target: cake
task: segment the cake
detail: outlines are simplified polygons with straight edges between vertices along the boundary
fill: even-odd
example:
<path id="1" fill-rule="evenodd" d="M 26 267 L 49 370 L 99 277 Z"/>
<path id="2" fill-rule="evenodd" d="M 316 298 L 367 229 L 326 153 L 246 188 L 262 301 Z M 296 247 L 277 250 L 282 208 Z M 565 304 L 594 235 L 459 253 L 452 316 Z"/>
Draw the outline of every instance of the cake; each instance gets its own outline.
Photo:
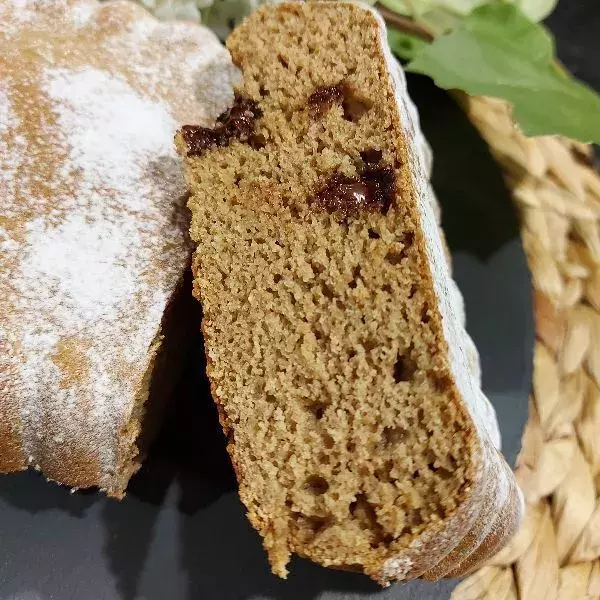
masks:
<path id="1" fill-rule="evenodd" d="M 231 102 L 234 70 L 226 51 L 208 29 L 193 24 L 161 24 L 137 4 L 125 2 L 5 0 L 0 3 L 0 401 L 0 473 L 36 468 L 49 478 L 74 488 L 98 486 L 112 496 L 121 497 L 133 472 L 138 468 L 150 430 L 177 372 L 176 355 L 183 312 L 175 301 L 189 263 L 191 251 L 185 205 L 186 188 L 179 157 L 173 147 L 173 135 L 185 118 L 209 124 Z"/>
<path id="2" fill-rule="evenodd" d="M 191 190 L 194 290 L 201 303 L 209 378 L 249 519 L 262 538 L 274 573 L 285 578 L 292 553 L 326 566 L 365 573 L 383 585 L 419 577 L 434 579 L 463 575 L 502 547 L 514 535 L 522 515 L 522 497 L 510 469 L 498 449 L 499 437 L 493 410 L 482 392 L 477 353 L 465 331 L 460 299 L 449 273 L 435 216 L 422 140 L 400 68 L 388 53 L 384 24 L 374 10 L 355 3 L 288 3 L 258 9 L 232 33 L 226 44 L 244 79 L 236 88 L 234 102 L 212 127 L 189 123 L 175 137 Z"/>

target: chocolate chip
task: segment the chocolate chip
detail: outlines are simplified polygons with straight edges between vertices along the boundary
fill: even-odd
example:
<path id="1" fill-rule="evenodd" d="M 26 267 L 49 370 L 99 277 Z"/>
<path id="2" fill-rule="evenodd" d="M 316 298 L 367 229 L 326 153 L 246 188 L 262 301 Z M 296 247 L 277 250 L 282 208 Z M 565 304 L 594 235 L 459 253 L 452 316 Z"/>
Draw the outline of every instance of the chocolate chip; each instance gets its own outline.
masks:
<path id="1" fill-rule="evenodd" d="M 392 168 L 385 166 L 374 166 L 367 164 L 361 174 L 355 177 L 350 177 L 338 172 L 332 174 L 325 185 L 319 189 L 312 199 L 311 203 L 330 213 L 339 213 L 345 216 L 353 216 L 363 211 L 387 213 L 394 197 L 395 191 L 395 176 Z"/>
<path id="2" fill-rule="evenodd" d="M 184 125 L 181 130 L 183 139 L 186 144 L 188 149 L 187 154 L 189 156 L 200 155 L 206 150 L 216 147 L 226 145 L 226 138 L 225 133 L 221 130 L 216 130 L 194 125 Z"/>
<path id="3" fill-rule="evenodd" d="M 371 205 L 383 214 L 387 213 L 394 199 L 396 188 L 395 174 L 393 169 L 388 166 L 375 166 L 367 165 L 361 175 L 362 181 L 366 183 L 371 192 Z"/>
<path id="4" fill-rule="evenodd" d="M 206 151 L 218 147 L 226 147 L 233 138 L 246 143 L 253 136 L 255 128 L 255 121 L 262 116 L 262 111 L 254 100 L 236 94 L 233 106 L 218 117 L 216 125 L 212 128 L 203 127 L 194 125 L 186 125 L 182 127 L 182 136 L 188 148 L 187 156 L 200 156 Z"/>
<path id="5" fill-rule="evenodd" d="M 309 97 L 307 101 L 311 114 L 315 117 L 321 117 L 326 111 L 330 109 L 332 105 L 343 100 L 345 88 L 345 84 L 339 83 L 332 86 L 322 86 L 317 88 Z"/>
<path id="6" fill-rule="evenodd" d="M 381 162 L 382 158 L 382 151 L 378 149 L 369 149 L 360 152 L 361 159 L 365 164 L 370 165 L 376 166 Z"/>
<path id="7" fill-rule="evenodd" d="M 340 173 L 334 173 L 329 179 L 327 183 L 315 194 L 313 202 L 330 213 L 336 212 L 340 212 L 345 214 L 357 212 L 363 207 L 366 207 L 369 192 L 368 187 L 357 178 L 352 178 Z"/>
<path id="8" fill-rule="evenodd" d="M 341 82 L 335 85 L 318 87 L 309 97 L 307 101 L 310 111 L 313 117 L 318 118 L 322 117 L 334 104 L 338 103 L 342 105 L 344 119 L 349 121 L 356 122 L 372 107 L 372 102 L 367 99 L 362 97 L 347 83 Z"/>

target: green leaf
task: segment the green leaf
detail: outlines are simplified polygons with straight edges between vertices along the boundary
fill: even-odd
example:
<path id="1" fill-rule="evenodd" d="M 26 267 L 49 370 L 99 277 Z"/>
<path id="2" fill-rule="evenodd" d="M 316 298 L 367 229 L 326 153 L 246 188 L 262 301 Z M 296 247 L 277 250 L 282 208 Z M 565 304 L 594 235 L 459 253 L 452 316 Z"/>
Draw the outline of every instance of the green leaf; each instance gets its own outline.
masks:
<path id="1" fill-rule="evenodd" d="M 388 29 L 388 42 L 393 53 L 400 58 L 409 61 L 414 59 L 428 43 L 416 36 L 393 29 Z"/>
<path id="2" fill-rule="evenodd" d="M 600 97 L 588 87 L 578 82 L 569 75 L 560 72 L 553 61 L 554 45 L 551 37 L 543 26 L 534 24 L 514 4 L 494 3 L 476 8 L 454 32 L 437 38 L 431 45 L 425 46 L 408 66 L 408 70 L 432 77 L 438 86 L 447 89 L 461 89 L 470 94 L 494 96 L 505 99 L 514 105 L 513 115 L 527 135 L 560 134 L 583 141 L 600 143 Z"/>
<path id="3" fill-rule="evenodd" d="M 457 26 L 471 9 L 470 4 L 484 2 L 487 0 L 379 0 L 379 3 L 392 11 L 409 17 L 428 29 L 433 35 L 440 35 L 448 32 Z M 451 5 L 456 2 L 462 5 L 466 2 L 469 6 L 467 8 L 459 6 L 457 7 Z"/>
<path id="4" fill-rule="evenodd" d="M 380 4 L 393 12 L 410 17 L 435 35 L 442 35 L 451 31 L 461 24 L 465 17 L 475 9 L 490 2 L 500 3 L 505 2 L 513 2 L 517 4 L 528 18 L 536 22 L 541 20 L 551 13 L 558 0 L 379 0 Z"/>
<path id="5" fill-rule="evenodd" d="M 443 35 L 455 29 L 462 23 L 464 16 L 456 12 L 444 8 L 434 9 L 423 14 L 418 22 L 422 25 L 435 36 Z"/>
<path id="6" fill-rule="evenodd" d="M 387 8 L 397 13 L 412 17 L 416 19 L 420 17 L 425 12 L 430 9 L 433 4 L 434 6 L 437 0 L 379 0 L 380 3 Z"/>

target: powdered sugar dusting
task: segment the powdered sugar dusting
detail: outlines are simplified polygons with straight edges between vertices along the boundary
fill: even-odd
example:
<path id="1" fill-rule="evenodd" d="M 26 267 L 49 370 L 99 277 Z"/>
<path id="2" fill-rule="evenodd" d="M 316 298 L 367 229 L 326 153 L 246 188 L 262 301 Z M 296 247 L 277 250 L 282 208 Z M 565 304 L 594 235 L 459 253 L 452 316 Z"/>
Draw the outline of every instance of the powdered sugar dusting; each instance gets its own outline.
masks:
<path id="1" fill-rule="evenodd" d="M 143 195 L 138 197 L 138 186 L 144 182 L 144 169 L 149 168 L 149 156 L 176 158 L 173 149 L 172 136 L 177 126 L 165 103 L 148 101 L 133 91 L 125 81 L 100 70 L 87 67 L 74 73 L 63 69 L 48 72 L 47 92 L 56 102 L 56 110 L 61 128 L 68 133 L 69 159 L 63 167 L 63 176 L 70 176 L 69 170 L 80 171 L 79 196 L 93 194 L 103 189 L 109 189 L 121 195 L 130 210 L 146 209 Z"/>
<path id="2" fill-rule="evenodd" d="M 395 557 L 387 560 L 384 564 L 380 575 L 382 579 L 387 582 L 390 581 L 402 581 L 410 571 L 413 565 L 413 561 L 407 557 Z"/>
<path id="3" fill-rule="evenodd" d="M 21 263 L 24 297 L 30 302 L 49 303 L 53 297 L 58 300 L 57 306 L 60 325 L 66 332 L 78 323 L 96 322 L 102 319 L 114 318 L 121 303 L 128 301 L 138 288 L 135 275 L 125 264 L 130 252 L 130 245 L 139 245 L 141 241 L 133 219 L 128 223 L 112 223 L 98 215 L 93 219 L 73 212 L 57 227 L 49 227 L 44 219 L 37 219 L 28 225 L 27 245 L 33 250 Z M 27 283 L 32 273 L 36 273 L 37 281 L 34 287 Z M 105 293 L 108 288 L 111 292 L 110 296 Z"/>
<path id="4" fill-rule="evenodd" d="M 15 177 L 16 170 L 20 167 L 22 160 L 22 155 L 20 151 L 15 152 L 14 149 L 22 150 L 24 143 L 22 136 L 13 134 L 19 124 L 19 120 L 14 111 L 5 83 L 0 78 L 0 156 L 3 158 L 0 162 L 0 185 L 9 192 L 14 193 Z M 9 242 L 3 235 L 0 227 L 0 248 L 4 248 Z M 12 143 L 7 142 L 10 136 Z"/>
<path id="5" fill-rule="evenodd" d="M 177 166 L 171 140 L 177 126 L 166 104 L 144 99 L 122 80 L 99 70 L 88 68 L 77 71 L 48 69 L 42 76 L 42 89 L 53 105 L 58 127 L 55 142 L 68 152 L 50 187 L 64 215 L 54 224 L 54 214 L 37 217 L 26 223 L 25 251 L 13 282 L 19 295 L 25 318 L 22 323 L 23 345 L 27 359 L 22 365 L 21 378 L 30 388 L 32 401 L 22 407 L 27 432 L 36 432 L 50 406 L 66 420 L 61 433 L 53 437 L 53 443 L 74 436 L 82 424 L 78 399 L 93 389 L 94 394 L 88 419 L 116 431 L 138 382 L 116 377 L 115 368 L 142 368 L 160 320 L 160 308 L 166 304 L 174 282 L 184 265 L 185 251 L 174 259 L 170 284 L 154 286 L 144 276 L 166 240 L 183 250 L 183 230 L 168 230 L 168 203 L 180 196 L 184 189 L 164 189 L 161 199 L 145 182 L 152 161 L 158 157 Z M 77 374 L 82 389 L 64 383 L 64 372 L 52 355 L 74 349 L 59 348 L 65 339 L 75 339 L 81 350 L 77 360 L 88 367 Z M 93 339 L 107 340 L 111 335 L 126 341 L 127 353 L 112 354 L 106 343 L 94 343 Z M 99 446 L 99 461 L 106 466 L 115 462 L 113 444 Z M 25 452 L 35 457 L 36 439 L 25 435 Z M 136 295 L 144 298 L 134 323 L 131 313 Z M 65 180 L 75 184 L 66 195 L 63 191 Z M 51 319 L 41 324 L 37 315 L 48 313 Z M 160 307 L 157 315 L 151 307 Z"/>
<path id="6" fill-rule="evenodd" d="M 45 13 L 53 18 L 57 27 L 67 22 L 76 27 L 85 24 L 96 9 L 96 0 L 4 0 L 0 5 L 0 28 L 0 32 L 12 36 L 18 34 L 22 27 L 32 23 L 39 17 L 40 13 Z"/>
<path id="7" fill-rule="evenodd" d="M 0 134 L 5 133 L 10 128 L 14 127 L 17 122 L 13 113 L 11 104 L 6 91 L 3 86 L 1 79 L 0 81 Z"/>
<path id="8" fill-rule="evenodd" d="M 163 313 L 186 267 L 189 256 L 183 179 L 180 162 L 173 147 L 173 136 L 182 121 L 204 121 L 225 108 L 231 94 L 231 82 L 222 81 L 214 95 L 222 99 L 219 107 L 198 103 L 196 85 L 216 62 L 230 66 L 227 54 L 209 31 L 196 25 L 163 26 L 134 4 L 100 4 L 86 0 L 58 0 L 53 5 L 67 22 L 57 39 L 47 1 L 12 0 L 0 8 L 5 21 L 0 27 L 0 185 L 0 313 L 4 316 L 0 336 L 0 436 L 4 434 L 2 418 L 18 428 L 21 460 L 73 485 L 96 484 L 119 493 L 119 432 L 127 423 L 151 357 L 149 353 L 159 329 Z M 27 53 L 19 44 L 34 44 L 34 52 Z M 6 16 L 7 5 L 19 15 Z M 10 29 L 10 40 L 1 36 Z M 36 58 L 24 63 L 27 54 Z"/>

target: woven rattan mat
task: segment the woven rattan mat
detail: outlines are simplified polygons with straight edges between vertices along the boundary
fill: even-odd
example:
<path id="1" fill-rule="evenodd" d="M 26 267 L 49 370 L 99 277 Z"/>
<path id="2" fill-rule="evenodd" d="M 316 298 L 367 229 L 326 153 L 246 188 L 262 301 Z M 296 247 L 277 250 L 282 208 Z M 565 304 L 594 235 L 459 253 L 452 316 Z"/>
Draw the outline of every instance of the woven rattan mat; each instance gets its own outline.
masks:
<path id="1" fill-rule="evenodd" d="M 459 96 L 459 100 L 487 143 L 502 168 L 519 213 L 522 238 L 532 275 L 536 317 L 536 339 L 533 386 L 530 402 L 530 411 L 516 472 L 526 500 L 526 516 L 520 531 L 510 544 L 487 565 L 462 582 L 453 593 L 452 600 L 600 600 L 600 201 L 600 177 L 593 165 L 591 149 L 573 141 L 552 137 L 526 138 L 515 128 L 508 106 L 500 100 Z"/>

